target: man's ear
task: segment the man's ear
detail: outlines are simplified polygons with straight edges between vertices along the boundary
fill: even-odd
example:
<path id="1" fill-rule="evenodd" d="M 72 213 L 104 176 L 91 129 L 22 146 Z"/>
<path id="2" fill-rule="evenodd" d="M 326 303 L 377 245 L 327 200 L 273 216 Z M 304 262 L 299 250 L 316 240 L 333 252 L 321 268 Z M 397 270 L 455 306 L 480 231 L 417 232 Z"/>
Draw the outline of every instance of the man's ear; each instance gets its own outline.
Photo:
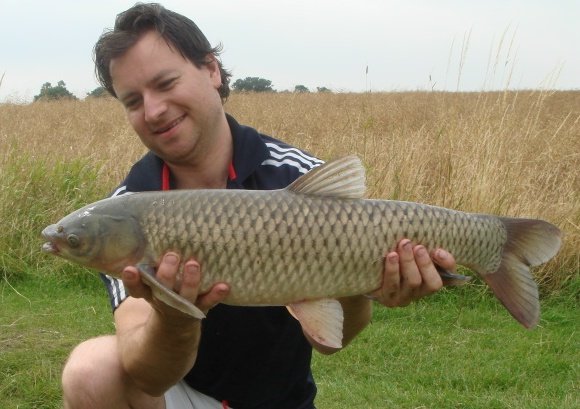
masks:
<path id="1" fill-rule="evenodd" d="M 206 61 L 205 65 L 210 72 L 210 77 L 217 90 L 222 84 L 221 74 L 219 64 L 216 57 L 212 54 L 208 54 L 206 57 Z"/>

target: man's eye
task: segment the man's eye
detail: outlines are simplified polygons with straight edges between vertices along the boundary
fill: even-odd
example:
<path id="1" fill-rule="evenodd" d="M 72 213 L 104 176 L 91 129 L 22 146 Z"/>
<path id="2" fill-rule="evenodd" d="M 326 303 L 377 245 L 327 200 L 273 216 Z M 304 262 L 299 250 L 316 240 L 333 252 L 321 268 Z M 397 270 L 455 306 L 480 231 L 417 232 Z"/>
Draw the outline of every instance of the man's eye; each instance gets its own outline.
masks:
<path id="1" fill-rule="evenodd" d="M 175 78 L 171 78 L 162 82 L 159 84 L 159 88 L 163 90 L 168 89 L 172 87 L 175 81 Z"/>
<path id="2" fill-rule="evenodd" d="M 124 104 L 125 108 L 130 109 L 137 107 L 139 103 L 139 99 L 135 98 L 136 99 L 131 99 L 124 101 L 123 102 L 123 106 Z"/>

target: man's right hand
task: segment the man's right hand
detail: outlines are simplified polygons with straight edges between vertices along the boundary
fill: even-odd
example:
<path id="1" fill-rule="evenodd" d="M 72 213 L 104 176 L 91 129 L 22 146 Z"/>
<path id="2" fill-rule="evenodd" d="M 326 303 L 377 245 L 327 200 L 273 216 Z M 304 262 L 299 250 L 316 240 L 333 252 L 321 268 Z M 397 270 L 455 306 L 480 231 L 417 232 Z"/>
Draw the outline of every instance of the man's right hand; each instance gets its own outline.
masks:
<path id="1" fill-rule="evenodd" d="M 170 387 L 183 378 L 195 363 L 201 332 L 201 321 L 167 305 L 154 297 L 151 290 L 141 279 L 137 267 L 131 266 L 125 268 L 122 273 L 122 279 L 126 290 L 131 296 L 122 303 L 115 311 L 115 322 L 120 361 L 124 372 L 137 388 L 153 396 L 160 396 Z M 179 256 L 175 253 L 169 252 L 164 255 L 156 271 L 156 278 L 164 285 L 194 304 L 205 312 L 226 298 L 230 287 L 223 283 L 215 283 L 207 293 L 200 294 L 201 270 L 200 265 L 194 260 L 187 260 L 181 270 Z"/>
<path id="2" fill-rule="evenodd" d="M 198 262 L 193 259 L 186 261 L 181 272 L 179 271 L 180 263 L 179 255 L 173 252 L 168 252 L 163 257 L 156 271 L 156 276 L 158 281 L 167 288 L 172 290 L 198 307 L 205 313 L 211 308 L 225 299 L 229 292 L 229 286 L 224 283 L 215 283 L 210 290 L 204 293 L 200 294 L 201 272 L 201 268 Z M 153 297 L 151 289 L 141 280 L 138 269 L 133 266 L 127 266 L 122 273 L 122 278 L 125 288 L 132 297 L 146 299 L 152 306 L 156 310 L 164 315 L 183 314 L 161 302 Z"/>

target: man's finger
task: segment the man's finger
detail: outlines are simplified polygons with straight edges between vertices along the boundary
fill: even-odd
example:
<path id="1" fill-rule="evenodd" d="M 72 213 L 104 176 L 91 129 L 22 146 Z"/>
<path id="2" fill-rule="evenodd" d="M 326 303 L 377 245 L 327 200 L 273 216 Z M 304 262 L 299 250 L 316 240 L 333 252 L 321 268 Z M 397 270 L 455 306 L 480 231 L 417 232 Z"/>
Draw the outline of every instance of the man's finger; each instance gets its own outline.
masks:
<path id="1" fill-rule="evenodd" d="M 157 269 L 156 274 L 158 281 L 168 289 L 173 289 L 176 283 L 179 270 L 179 266 L 180 260 L 178 254 L 171 252 L 167 252 L 163 257 Z"/>
<path id="2" fill-rule="evenodd" d="M 402 298 L 406 297 L 408 292 L 420 286 L 422 281 L 421 275 L 415 258 L 416 257 L 413 245 L 410 240 L 404 239 L 399 243 L 400 265 L 400 271 L 402 284 L 400 289 L 406 294 L 401 294 Z"/>
<path id="3" fill-rule="evenodd" d="M 398 295 L 400 287 L 399 260 L 399 255 L 395 252 L 391 252 L 386 255 L 384 259 L 383 278 L 382 286 L 380 288 L 368 295 L 367 297 L 378 301 L 384 305 L 389 307 L 393 307 L 397 305 Z"/>
<path id="4" fill-rule="evenodd" d="M 432 252 L 431 256 L 435 264 L 443 269 L 453 273 L 456 271 L 456 265 L 455 258 L 451 254 L 446 251 L 442 249 L 437 249 Z"/>
<path id="5" fill-rule="evenodd" d="M 399 291 L 400 287 L 400 265 L 399 267 L 400 260 L 399 256 L 396 252 L 392 252 L 386 255 L 384 265 L 383 284 L 382 291 L 386 293 L 395 293 Z"/>
<path id="6" fill-rule="evenodd" d="M 202 311 L 207 311 L 225 299 L 229 293 L 229 286 L 224 283 L 216 283 L 210 290 L 210 291 L 198 297 L 196 304 Z"/>
<path id="7" fill-rule="evenodd" d="M 194 303 L 198 295 L 200 280 L 201 282 L 201 273 L 199 264 L 196 261 L 190 260 L 184 266 L 181 284 L 179 294 L 190 301 Z"/>
<path id="8" fill-rule="evenodd" d="M 418 292 L 415 296 L 418 298 L 432 293 L 440 289 L 443 285 L 442 280 L 428 252 L 424 246 L 416 246 L 414 250 L 416 263 L 419 270 L 421 282 Z"/>
<path id="9" fill-rule="evenodd" d="M 142 298 L 149 299 L 151 296 L 151 291 L 149 287 L 143 283 L 140 277 L 138 269 L 132 266 L 130 266 L 125 268 L 122 272 L 121 278 L 122 278 L 124 287 L 128 294 L 135 298 Z"/>

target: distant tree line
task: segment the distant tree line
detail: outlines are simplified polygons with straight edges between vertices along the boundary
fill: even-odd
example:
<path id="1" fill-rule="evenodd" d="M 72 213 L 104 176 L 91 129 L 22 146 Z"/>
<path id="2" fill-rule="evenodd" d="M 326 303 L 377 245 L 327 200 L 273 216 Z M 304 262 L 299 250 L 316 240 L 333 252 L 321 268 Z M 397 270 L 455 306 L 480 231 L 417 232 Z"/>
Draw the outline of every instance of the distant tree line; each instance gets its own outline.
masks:
<path id="1" fill-rule="evenodd" d="M 232 85 L 233 91 L 246 92 L 274 92 L 271 81 L 263 78 L 255 77 L 247 77 L 244 79 L 239 79 L 235 81 Z"/>
<path id="2" fill-rule="evenodd" d="M 60 79 L 55 87 L 49 81 L 43 84 L 38 95 L 34 96 L 34 101 L 45 100 L 60 100 L 62 99 L 75 100 L 79 99 L 67 89 L 64 81 Z M 87 97 L 105 97 L 110 95 L 106 89 L 102 87 L 96 87 L 92 92 L 87 93 Z"/>
<path id="3" fill-rule="evenodd" d="M 49 82 L 44 83 L 41 88 L 40 93 L 34 97 L 34 101 L 43 100 L 51 100 L 66 99 L 75 100 L 77 99 L 66 87 L 65 81 L 60 80 L 55 87 Z"/>
<path id="4" fill-rule="evenodd" d="M 103 87 L 101 86 L 94 89 L 94 90 L 88 93 L 87 92 L 87 97 L 95 97 L 93 98 L 107 97 L 111 96 L 110 93 Z"/>
<path id="5" fill-rule="evenodd" d="M 257 77 L 247 77 L 243 79 L 237 79 L 232 85 L 233 90 L 237 92 L 276 92 L 274 89 L 271 81 L 263 78 Z M 296 85 L 294 89 L 294 93 L 309 93 L 310 91 L 306 86 L 302 85 Z M 317 92 L 332 92 L 331 90 L 325 87 L 317 87 Z"/>
<path id="6" fill-rule="evenodd" d="M 45 100 L 58 100 L 62 99 L 75 100 L 79 99 L 67 89 L 64 81 L 60 80 L 55 87 L 49 81 L 43 84 L 38 95 L 34 96 L 34 101 Z M 237 92 L 275 92 L 271 81 L 260 77 L 248 77 L 236 80 L 232 85 L 233 90 Z M 109 92 L 104 87 L 98 87 L 85 95 L 91 98 L 98 98 L 110 96 Z M 305 85 L 296 85 L 293 92 L 298 93 L 309 93 L 310 91 Z M 317 87 L 317 92 L 333 92 L 325 87 Z"/>

